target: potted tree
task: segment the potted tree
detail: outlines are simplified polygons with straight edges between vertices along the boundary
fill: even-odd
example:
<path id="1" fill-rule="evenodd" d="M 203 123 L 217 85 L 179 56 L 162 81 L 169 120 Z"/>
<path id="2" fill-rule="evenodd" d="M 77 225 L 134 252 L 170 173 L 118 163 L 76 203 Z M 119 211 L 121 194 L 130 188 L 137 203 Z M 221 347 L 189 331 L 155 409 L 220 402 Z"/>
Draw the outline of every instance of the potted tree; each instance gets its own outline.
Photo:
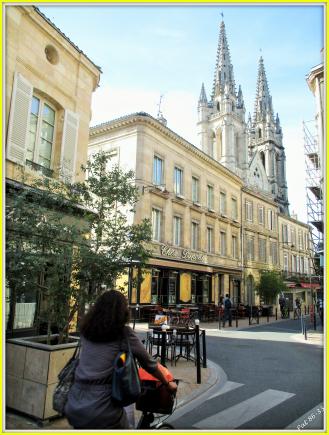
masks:
<path id="1" fill-rule="evenodd" d="M 88 305 L 107 287 L 111 288 L 124 269 L 127 262 L 137 259 L 142 268 L 150 254 L 145 244 L 150 238 L 150 222 L 144 221 L 139 225 L 132 225 L 128 219 L 138 199 L 138 191 L 134 184 L 134 172 L 125 172 L 117 167 L 107 171 L 109 154 L 99 153 L 82 169 L 88 173 L 88 178 L 82 183 L 69 184 L 44 177 L 34 180 L 24 188 L 14 187 L 14 195 L 9 195 L 6 207 L 6 280 L 10 291 L 7 328 L 13 330 L 18 309 L 25 297 L 33 291 L 38 295 L 34 315 L 34 324 L 36 331 L 42 334 L 19 338 L 8 338 L 6 347 L 7 367 L 7 406 L 43 420 L 56 415 L 51 405 L 53 391 L 57 382 L 57 374 L 72 355 L 78 339 L 69 333 L 75 331 L 78 319 Z"/>
<path id="2" fill-rule="evenodd" d="M 287 287 L 283 280 L 282 276 L 279 271 L 275 270 L 261 270 L 259 279 L 255 287 L 257 293 L 260 297 L 260 299 L 263 303 L 263 315 L 266 309 L 268 310 L 268 314 L 271 314 L 272 306 L 275 303 L 277 296 L 287 290 Z"/>

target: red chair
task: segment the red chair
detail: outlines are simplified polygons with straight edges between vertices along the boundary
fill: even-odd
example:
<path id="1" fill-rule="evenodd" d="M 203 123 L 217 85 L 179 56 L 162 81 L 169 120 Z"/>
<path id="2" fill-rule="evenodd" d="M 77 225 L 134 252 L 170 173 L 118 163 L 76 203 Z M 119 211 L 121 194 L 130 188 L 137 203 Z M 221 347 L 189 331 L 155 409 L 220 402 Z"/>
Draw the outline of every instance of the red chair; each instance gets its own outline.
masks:
<path id="1" fill-rule="evenodd" d="M 188 308 L 184 308 L 180 310 L 180 317 L 182 320 L 186 320 L 189 319 L 190 313 L 190 309 Z"/>

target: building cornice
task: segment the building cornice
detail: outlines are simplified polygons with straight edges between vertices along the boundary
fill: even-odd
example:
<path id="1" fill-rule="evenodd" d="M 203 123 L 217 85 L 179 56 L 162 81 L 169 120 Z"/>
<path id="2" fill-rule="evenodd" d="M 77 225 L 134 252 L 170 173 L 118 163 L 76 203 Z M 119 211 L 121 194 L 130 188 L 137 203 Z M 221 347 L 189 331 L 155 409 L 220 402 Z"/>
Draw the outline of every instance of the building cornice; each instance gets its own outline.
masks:
<path id="1" fill-rule="evenodd" d="M 243 186 L 242 188 L 242 192 L 249 194 L 257 198 L 267 202 L 272 205 L 278 208 L 278 204 L 272 198 L 272 197 L 267 196 L 263 193 L 258 192 L 246 186 Z"/>
<path id="2" fill-rule="evenodd" d="M 94 126 L 90 128 L 90 138 L 100 135 L 104 133 L 128 126 L 136 123 L 148 126 L 179 144 L 209 164 L 220 170 L 223 174 L 229 177 L 242 186 L 243 184 L 242 179 L 198 148 L 186 140 L 154 118 L 145 112 L 137 112 Z"/>
<path id="3" fill-rule="evenodd" d="M 282 219 L 287 220 L 296 224 L 301 225 L 307 228 L 307 229 L 311 229 L 311 227 L 310 225 L 300 221 L 296 219 L 289 216 L 285 215 L 281 213 L 278 213 L 278 217 Z"/>

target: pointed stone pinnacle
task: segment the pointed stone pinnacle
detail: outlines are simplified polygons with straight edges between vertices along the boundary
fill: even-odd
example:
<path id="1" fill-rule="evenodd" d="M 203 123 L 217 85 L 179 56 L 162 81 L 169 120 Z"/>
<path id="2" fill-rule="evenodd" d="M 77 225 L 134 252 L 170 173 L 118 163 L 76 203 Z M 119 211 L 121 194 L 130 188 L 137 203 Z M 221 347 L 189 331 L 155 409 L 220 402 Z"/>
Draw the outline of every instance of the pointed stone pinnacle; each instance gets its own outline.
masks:
<path id="1" fill-rule="evenodd" d="M 208 103 L 206 94 L 204 84 L 203 82 L 202 84 L 199 100 L 199 104 L 203 103 L 206 104 Z"/>

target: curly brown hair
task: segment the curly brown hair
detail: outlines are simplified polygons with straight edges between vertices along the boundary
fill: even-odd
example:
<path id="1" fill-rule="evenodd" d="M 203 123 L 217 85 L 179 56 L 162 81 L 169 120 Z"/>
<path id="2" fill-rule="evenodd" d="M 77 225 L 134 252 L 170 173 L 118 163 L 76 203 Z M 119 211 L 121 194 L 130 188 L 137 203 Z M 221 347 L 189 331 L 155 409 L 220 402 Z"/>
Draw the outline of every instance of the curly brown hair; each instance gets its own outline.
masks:
<path id="1" fill-rule="evenodd" d="M 125 324 L 129 321 L 129 312 L 127 298 L 119 291 L 111 290 L 103 293 L 96 301 L 92 307 L 83 318 L 80 330 L 83 336 L 87 339 L 93 342 L 109 342 L 114 341 L 122 337 Z"/>

